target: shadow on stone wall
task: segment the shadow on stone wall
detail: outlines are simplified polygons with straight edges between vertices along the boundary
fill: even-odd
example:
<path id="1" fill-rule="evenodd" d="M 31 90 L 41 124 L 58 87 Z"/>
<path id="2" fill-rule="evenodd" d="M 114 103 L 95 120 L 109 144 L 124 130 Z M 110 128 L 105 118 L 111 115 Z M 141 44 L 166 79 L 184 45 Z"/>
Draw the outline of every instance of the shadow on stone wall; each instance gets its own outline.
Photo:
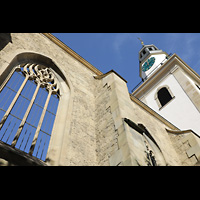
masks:
<path id="1" fill-rule="evenodd" d="M 0 166 L 46 166 L 46 163 L 33 156 L 30 155 L 18 149 L 14 148 L 7 144 L 1 141 L 0 142 Z"/>
<path id="2" fill-rule="evenodd" d="M 0 52 L 9 42 L 13 43 L 12 42 L 11 34 L 9 33 L 0 33 Z"/>

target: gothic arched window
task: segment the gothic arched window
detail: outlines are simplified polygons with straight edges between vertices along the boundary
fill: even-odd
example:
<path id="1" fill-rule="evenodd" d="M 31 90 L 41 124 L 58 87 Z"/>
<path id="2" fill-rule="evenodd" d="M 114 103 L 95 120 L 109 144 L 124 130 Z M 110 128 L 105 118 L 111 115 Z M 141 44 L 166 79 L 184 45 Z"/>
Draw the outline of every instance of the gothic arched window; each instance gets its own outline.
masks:
<path id="1" fill-rule="evenodd" d="M 166 87 L 164 87 L 160 89 L 157 94 L 158 98 L 159 101 L 162 107 L 166 104 L 173 98 L 170 93 Z"/>
<path id="2" fill-rule="evenodd" d="M 7 78 L 0 88 L 0 140 L 12 146 L 38 158 L 45 161 L 50 139 L 59 101 L 59 91 L 52 69 L 39 64 L 29 63 L 25 63 L 17 66 L 12 70 Z"/>

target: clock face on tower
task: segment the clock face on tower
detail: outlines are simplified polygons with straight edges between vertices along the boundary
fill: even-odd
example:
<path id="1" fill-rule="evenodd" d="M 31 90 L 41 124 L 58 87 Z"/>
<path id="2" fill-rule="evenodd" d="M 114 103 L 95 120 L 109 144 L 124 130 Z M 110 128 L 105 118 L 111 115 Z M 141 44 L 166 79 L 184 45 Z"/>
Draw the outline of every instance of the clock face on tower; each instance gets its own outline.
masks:
<path id="1" fill-rule="evenodd" d="M 155 57 L 152 57 L 146 61 L 142 67 L 142 71 L 144 72 L 148 70 L 152 67 L 155 62 Z"/>

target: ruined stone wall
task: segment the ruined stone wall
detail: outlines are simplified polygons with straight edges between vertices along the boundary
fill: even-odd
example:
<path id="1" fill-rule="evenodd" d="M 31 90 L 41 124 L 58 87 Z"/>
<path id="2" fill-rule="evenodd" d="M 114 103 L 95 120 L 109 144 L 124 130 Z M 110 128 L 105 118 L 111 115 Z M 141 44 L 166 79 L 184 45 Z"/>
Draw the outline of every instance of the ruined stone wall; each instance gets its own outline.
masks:
<path id="1" fill-rule="evenodd" d="M 58 111 L 60 109 L 58 118 L 59 118 L 57 125 L 56 132 L 53 132 L 52 139 L 50 143 L 48 155 L 49 165 L 96 165 L 96 146 L 95 123 L 95 84 L 94 73 L 89 69 L 43 35 L 38 33 L 15 33 L 13 34 L 0 34 L 0 75 L 2 74 L 15 56 L 21 53 L 30 52 L 39 54 L 50 58 L 63 73 L 67 81 L 61 81 L 61 85 L 65 84 L 70 90 L 69 97 L 63 97 L 68 105 L 66 110 L 62 110 L 62 105 L 59 105 Z M 65 127 L 61 129 L 61 125 Z"/>

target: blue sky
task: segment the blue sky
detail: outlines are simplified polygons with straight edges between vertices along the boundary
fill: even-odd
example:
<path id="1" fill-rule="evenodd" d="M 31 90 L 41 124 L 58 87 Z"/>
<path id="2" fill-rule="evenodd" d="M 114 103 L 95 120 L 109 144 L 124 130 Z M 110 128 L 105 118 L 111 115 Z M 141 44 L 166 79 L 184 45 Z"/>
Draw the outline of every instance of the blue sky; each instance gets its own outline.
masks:
<path id="1" fill-rule="evenodd" d="M 179 56 L 193 69 L 200 75 L 200 33 L 53 33 L 54 37 L 55 36 L 98 69 L 104 73 L 108 72 L 112 69 L 119 73 L 122 77 L 128 81 L 127 85 L 130 92 L 141 80 L 139 76 L 139 66 L 138 53 L 142 46 L 140 42 L 136 37 L 140 37 L 144 42 L 144 44 L 153 44 L 164 51 L 168 53 L 175 53 Z"/>

